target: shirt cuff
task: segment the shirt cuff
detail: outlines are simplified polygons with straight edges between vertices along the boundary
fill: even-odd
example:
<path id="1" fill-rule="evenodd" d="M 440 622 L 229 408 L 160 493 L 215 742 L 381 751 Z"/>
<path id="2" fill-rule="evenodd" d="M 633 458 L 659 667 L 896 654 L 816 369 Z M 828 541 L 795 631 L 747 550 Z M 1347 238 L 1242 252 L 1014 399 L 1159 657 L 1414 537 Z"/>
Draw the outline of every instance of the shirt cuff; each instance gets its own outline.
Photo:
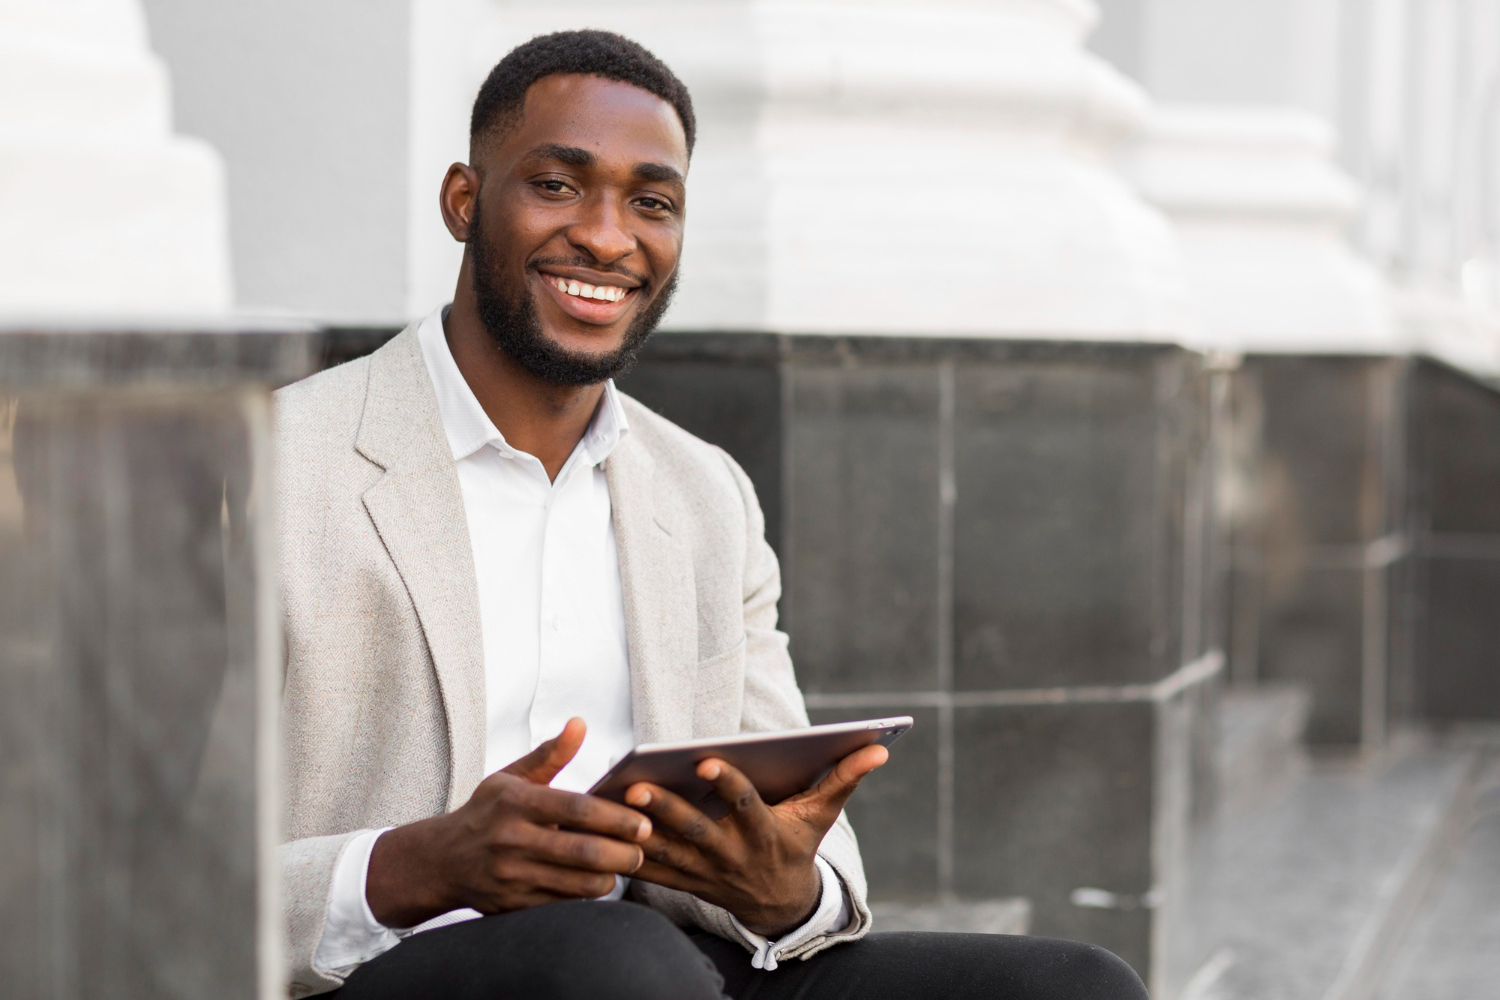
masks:
<path id="1" fill-rule="evenodd" d="M 348 971 L 394 947 L 401 939 L 394 931 L 380 924 L 370 910 L 366 896 L 368 867 L 374 844 L 388 828 L 361 832 L 346 842 L 339 855 L 334 871 L 323 933 L 313 960 L 314 969 L 323 974 L 347 975 Z"/>
<path id="2" fill-rule="evenodd" d="M 773 942 L 748 929 L 731 913 L 730 918 L 734 926 L 756 949 L 751 958 L 752 968 L 774 972 L 781 956 L 819 935 L 835 933 L 846 929 L 851 921 L 852 907 L 846 890 L 836 871 L 819 855 L 814 861 L 821 877 L 821 894 L 818 907 L 805 923 Z"/>

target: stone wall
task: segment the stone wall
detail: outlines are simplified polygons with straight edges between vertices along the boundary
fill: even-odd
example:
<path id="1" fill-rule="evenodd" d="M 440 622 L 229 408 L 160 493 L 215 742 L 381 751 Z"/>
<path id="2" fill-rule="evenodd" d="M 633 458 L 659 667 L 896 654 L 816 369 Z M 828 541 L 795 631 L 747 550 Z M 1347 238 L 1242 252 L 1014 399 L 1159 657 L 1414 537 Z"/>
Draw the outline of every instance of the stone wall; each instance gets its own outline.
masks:
<path id="1" fill-rule="evenodd" d="M 273 546 L 259 524 L 269 502 L 269 386 L 305 374 L 311 354 L 308 338 L 282 335 L 23 333 L 0 335 L 0 761 L 0 978 L 6 998 L 274 997 L 283 994 L 277 845 L 280 840 L 276 726 L 281 670 Z"/>
<path id="2" fill-rule="evenodd" d="M 1500 524 L 1500 389 L 1442 364 L 1419 359 L 1409 369 L 1407 391 L 1409 411 L 1406 527 L 1413 555 L 1401 628 L 1409 631 L 1408 651 L 1394 685 L 1395 707 L 1404 714 L 1444 724 L 1500 720 Z"/>
<path id="3" fill-rule="evenodd" d="M 932 339 L 663 335 L 655 339 L 622 388 L 740 459 L 755 482 L 784 571 L 782 612 L 802 686 L 816 722 L 909 712 L 918 725 L 850 805 L 877 900 L 958 901 L 1022 896 L 1031 902 L 1032 932 L 1096 941 L 1122 954 L 1147 976 L 1170 924 L 1201 736 L 1219 665 L 1211 479 L 1212 378 L 1196 354 L 1166 346 Z"/>
<path id="4" fill-rule="evenodd" d="M 1408 723 L 1476 721 L 1500 717 L 1500 631 L 1491 623 L 1496 581 L 1500 432 L 1500 393 L 1484 381 L 1432 360 L 1384 357 L 1259 355 L 1250 357 L 1233 377 L 1235 459 L 1241 502 L 1232 514 L 1233 556 L 1229 645 L 1232 677 L 1244 684 L 1291 681 L 1307 686 L 1314 700 L 1307 738 L 1315 744 L 1379 747 L 1392 729 Z"/>

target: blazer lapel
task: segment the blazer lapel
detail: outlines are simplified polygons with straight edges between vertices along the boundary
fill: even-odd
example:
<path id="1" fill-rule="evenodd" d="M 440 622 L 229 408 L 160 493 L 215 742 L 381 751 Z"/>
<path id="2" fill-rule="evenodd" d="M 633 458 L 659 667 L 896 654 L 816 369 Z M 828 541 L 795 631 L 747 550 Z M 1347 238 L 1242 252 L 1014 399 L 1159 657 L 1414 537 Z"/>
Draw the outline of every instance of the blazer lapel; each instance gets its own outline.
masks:
<path id="1" fill-rule="evenodd" d="M 448 803 L 450 810 L 465 801 L 483 775 L 485 732 L 485 685 L 476 578 L 461 489 L 413 324 L 372 356 L 366 402 L 356 442 L 357 451 L 385 470 L 385 475 L 363 494 L 364 505 L 407 588 L 434 663 L 445 714 L 450 765 Z"/>
<path id="2" fill-rule="evenodd" d="M 673 535 L 672 505 L 657 493 L 653 458 L 639 441 L 627 435 L 618 445 L 606 463 L 620 567 L 632 685 L 632 706 L 636 739 L 644 743 L 693 737 L 694 672 L 698 650 L 696 593 L 692 559 L 684 540 Z"/>

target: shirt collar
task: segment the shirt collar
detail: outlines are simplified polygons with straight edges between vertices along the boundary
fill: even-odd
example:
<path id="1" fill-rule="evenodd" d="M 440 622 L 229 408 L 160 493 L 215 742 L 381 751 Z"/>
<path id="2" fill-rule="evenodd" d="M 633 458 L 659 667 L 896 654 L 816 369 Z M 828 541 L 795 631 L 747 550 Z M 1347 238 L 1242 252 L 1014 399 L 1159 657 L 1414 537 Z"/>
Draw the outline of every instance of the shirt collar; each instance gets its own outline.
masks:
<path id="1" fill-rule="evenodd" d="M 420 349 L 435 391 L 440 418 L 454 460 L 459 461 L 469 457 L 488 444 L 502 451 L 510 447 L 486 414 L 457 366 L 446 341 L 442 320 L 449 307 L 444 306 L 434 310 L 420 322 L 417 333 Z M 575 452 L 575 457 L 581 451 L 590 465 L 596 465 L 606 460 L 630 428 L 613 379 L 605 383 L 603 398 Z"/>

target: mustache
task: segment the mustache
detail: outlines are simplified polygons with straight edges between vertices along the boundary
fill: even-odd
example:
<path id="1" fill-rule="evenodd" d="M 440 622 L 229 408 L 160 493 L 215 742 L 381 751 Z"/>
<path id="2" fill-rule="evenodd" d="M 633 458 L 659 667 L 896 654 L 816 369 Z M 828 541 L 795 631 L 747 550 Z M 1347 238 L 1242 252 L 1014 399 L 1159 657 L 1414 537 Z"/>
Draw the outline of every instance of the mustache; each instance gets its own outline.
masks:
<path id="1" fill-rule="evenodd" d="M 603 273 L 621 276 L 635 283 L 639 291 L 645 293 L 651 290 L 651 282 L 645 274 L 638 273 L 620 265 L 605 265 L 592 258 L 579 255 L 568 257 L 555 256 L 532 258 L 526 265 L 528 271 L 534 272 L 545 266 L 587 268 Z"/>

